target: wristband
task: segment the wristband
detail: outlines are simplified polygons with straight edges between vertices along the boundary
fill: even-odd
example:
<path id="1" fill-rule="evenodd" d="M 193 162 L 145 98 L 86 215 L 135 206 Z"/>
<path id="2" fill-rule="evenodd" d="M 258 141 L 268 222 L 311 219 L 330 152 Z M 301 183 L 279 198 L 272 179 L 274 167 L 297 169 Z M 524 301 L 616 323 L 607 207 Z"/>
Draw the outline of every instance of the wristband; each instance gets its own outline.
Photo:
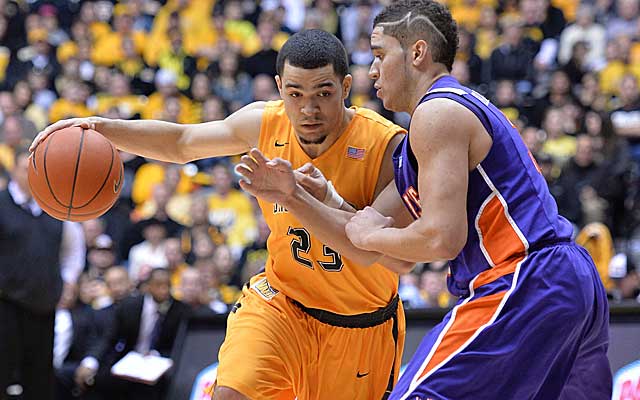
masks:
<path id="1" fill-rule="evenodd" d="M 335 189 L 331 181 L 327 181 L 327 191 L 323 203 L 329 207 L 339 209 L 343 206 L 344 200 Z"/>

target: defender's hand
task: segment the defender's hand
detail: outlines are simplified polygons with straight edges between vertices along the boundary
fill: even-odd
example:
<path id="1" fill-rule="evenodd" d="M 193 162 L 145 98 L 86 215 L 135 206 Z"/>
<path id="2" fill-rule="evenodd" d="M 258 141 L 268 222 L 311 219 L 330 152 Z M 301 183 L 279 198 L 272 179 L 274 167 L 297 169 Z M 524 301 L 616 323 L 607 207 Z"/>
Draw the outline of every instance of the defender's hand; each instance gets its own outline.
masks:
<path id="1" fill-rule="evenodd" d="M 297 185 L 291 165 L 289 161 L 279 158 L 270 160 L 263 155 L 259 150 L 254 148 L 246 155 L 242 156 L 241 161 L 235 168 L 236 172 L 244 178 L 240 180 L 240 187 L 254 196 L 269 202 L 283 204 L 292 196 L 295 191 Z"/>
<path id="2" fill-rule="evenodd" d="M 346 233 L 350 241 L 357 247 L 366 250 L 374 250 L 368 240 L 371 234 L 376 231 L 393 225 L 394 221 L 392 217 L 385 217 L 372 207 L 365 207 L 364 209 L 356 212 L 356 213 L 345 226 Z"/>
<path id="3" fill-rule="evenodd" d="M 328 184 L 327 186 L 327 181 L 322 172 L 311 163 L 306 163 L 301 167 L 294 171 L 295 176 L 297 183 L 301 185 L 308 193 L 321 202 L 324 202 L 327 192 Z"/>
<path id="4" fill-rule="evenodd" d="M 55 131 L 65 128 L 73 126 L 79 126 L 86 129 L 90 129 L 95 130 L 96 123 L 98 123 L 100 119 L 97 117 L 90 117 L 86 118 L 75 118 L 60 120 L 51 125 L 48 126 L 35 137 L 32 143 L 29 148 L 29 152 L 33 152 L 39 143 L 40 143 L 48 136 Z"/>

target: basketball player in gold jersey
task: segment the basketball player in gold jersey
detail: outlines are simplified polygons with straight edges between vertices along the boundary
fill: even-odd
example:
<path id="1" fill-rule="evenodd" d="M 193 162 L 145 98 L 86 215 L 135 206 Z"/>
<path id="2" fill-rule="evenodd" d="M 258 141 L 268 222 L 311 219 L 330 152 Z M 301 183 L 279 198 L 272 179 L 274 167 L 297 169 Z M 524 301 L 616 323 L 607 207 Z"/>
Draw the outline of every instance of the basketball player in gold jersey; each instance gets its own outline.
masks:
<path id="1" fill-rule="evenodd" d="M 215 400 L 244 399 L 382 399 L 387 397 L 398 376 L 404 339 L 404 315 L 397 295 L 398 275 L 381 265 L 397 270 L 406 269 L 407 262 L 386 257 L 374 252 L 358 250 L 347 240 L 344 228 L 346 221 L 318 218 L 303 225 L 283 206 L 260 199 L 260 205 L 271 230 L 268 242 L 269 255 L 264 272 L 254 276 L 243 290 L 243 295 L 229 315 L 226 339 L 220 350 Z M 46 128 L 34 141 L 32 149 L 47 135 L 66 126 L 77 125 L 97 130 L 122 150 L 160 160 L 183 163 L 202 158 L 245 153 L 256 146 L 266 157 L 287 159 L 298 171 L 302 185 L 315 180 L 300 173 L 321 169 L 344 200 L 331 187 L 306 184 L 307 189 L 328 206 L 348 210 L 359 209 L 372 204 L 374 199 L 393 178 L 392 152 L 403 137 L 403 130 L 370 110 L 344 106 L 351 85 L 346 52 L 337 38 L 322 30 L 309 30 L 292 35 L 278 55 L 276 81 L 282 101 L 252 103 L 223 120 L 195 125 L 182 125 L 158 121 L 120 121 L 94 117 L 60 121 Z M 393 215 L 392 210 L 379 210 L 386 215 Z"/>

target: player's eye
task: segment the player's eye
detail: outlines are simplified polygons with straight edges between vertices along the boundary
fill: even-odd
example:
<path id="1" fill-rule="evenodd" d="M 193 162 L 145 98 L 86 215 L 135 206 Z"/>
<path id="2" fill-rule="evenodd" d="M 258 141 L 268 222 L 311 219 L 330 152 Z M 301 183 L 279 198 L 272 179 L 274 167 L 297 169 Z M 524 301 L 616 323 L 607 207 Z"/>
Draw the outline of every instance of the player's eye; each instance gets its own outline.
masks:
<path id="1" fill-rule="evenodd" d="M 295 98 L 299 97 L 300 95 L 301 94 L 297 93 L 293 92 L 295 93 L 290 93 L 289 96 Z"/>
<path id="2" fill-rule="evenodd" d="M 327 97 L 331 96 L 332 93 L 330 92 L 323 92 L 319 93 L 319 96 L 322 97 Z"/>

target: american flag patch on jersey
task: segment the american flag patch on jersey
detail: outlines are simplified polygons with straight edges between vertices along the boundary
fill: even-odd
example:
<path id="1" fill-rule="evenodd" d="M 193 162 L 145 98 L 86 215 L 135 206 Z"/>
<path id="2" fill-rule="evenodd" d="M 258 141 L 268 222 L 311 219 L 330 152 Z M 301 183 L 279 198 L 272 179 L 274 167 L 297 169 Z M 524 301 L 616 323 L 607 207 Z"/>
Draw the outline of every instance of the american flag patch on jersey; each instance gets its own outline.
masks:
<path id="1" fill-rule="evenodd" d="M 346 153 L 346 157 L 358 160 L 360 160 L 364 159 L 365 153 L 365 149 L 348 146 Z"/>

